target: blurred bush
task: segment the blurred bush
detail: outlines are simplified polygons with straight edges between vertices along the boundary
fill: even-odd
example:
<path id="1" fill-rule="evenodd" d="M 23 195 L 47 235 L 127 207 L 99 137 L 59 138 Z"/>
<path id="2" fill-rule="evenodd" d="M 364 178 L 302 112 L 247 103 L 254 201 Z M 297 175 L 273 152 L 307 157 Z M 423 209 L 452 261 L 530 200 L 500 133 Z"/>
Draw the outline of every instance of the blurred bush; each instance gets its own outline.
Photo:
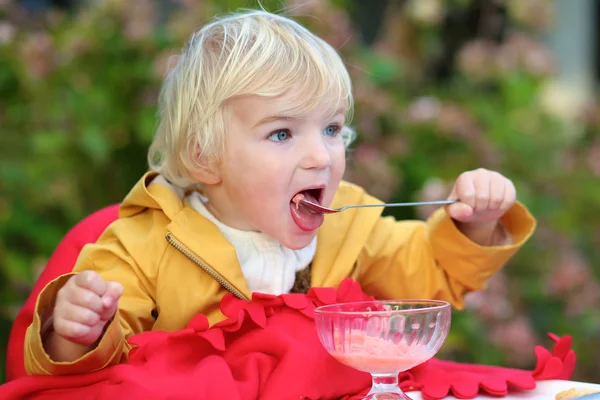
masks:
<path id="1" fill-rule="evenodd" d="M 390 1 L 378 16 L 365 12 L 365 2 L 345 0 L 263 0 L 262 4 L 272 12 L 285 7 L 300 20 L 342 52 L 354 80 L 356 101 L 354 125 L 361 136 L 353 149 L 346 177 L 388 201 L 444 198 L 458 173 L 481 166 L 497 170 L 514 179 L 520 198 L 540 220 L 534 239 L 491 282 L 487 290 L 469 295 L 467 311 L 455 314 L 452 331 L 442 355 L 462 361 L 532 367 L 534 344 L 546 343 L 544 333 L 573 334 L 579 358 L 575 379 L 600 382 L 598 335 L 600 331 L 600 211 L 600 106 L 596 103 L 585 103 L 554 79 L 552 54 L 543 46 L 542 34 L 552 26 L 553 9 L 547 0 L 520 1 L 428 0 Z M 66 13 L 52 10 L 39 14 L 28 13 L 14 2 L 4 0 L 0 2 L 0 299 L 1 311 L 0 340 L 6 342 L 10 323 L 57 243 L 72 225 L 94 210 L 121 200 L 146 168 L 145 152 L 154 131 L 156 94 L 171 57 L 181 48 L 188 35 L 216 14 L 255 4 L 243 0 L 99 1 Z M 428 209 L 389 210 L 398 218 L 424 218 L 432 211 Z"/>

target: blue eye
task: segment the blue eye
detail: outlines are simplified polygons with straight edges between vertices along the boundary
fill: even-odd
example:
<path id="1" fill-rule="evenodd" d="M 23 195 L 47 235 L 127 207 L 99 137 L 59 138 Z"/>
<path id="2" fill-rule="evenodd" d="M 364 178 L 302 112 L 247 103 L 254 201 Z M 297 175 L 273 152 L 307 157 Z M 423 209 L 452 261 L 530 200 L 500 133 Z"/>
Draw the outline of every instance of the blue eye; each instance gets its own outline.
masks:
<path id="1" fill-rule="evenodd" d="M 334 136 L 341 130 L 340 126 L 336 125 L 331 125 L 324 129 L 324 134 L 328 136 Z"/>
<path id="2" fill-rule="evenodd" d="M 284 129 L 285 130 L 279 130 L 272 133 L 268 136 L 269 140 L 271 140 L 275 142 L 282 142 L 288 140 L 290 136 L 290 132 L 289 131 Z"/>

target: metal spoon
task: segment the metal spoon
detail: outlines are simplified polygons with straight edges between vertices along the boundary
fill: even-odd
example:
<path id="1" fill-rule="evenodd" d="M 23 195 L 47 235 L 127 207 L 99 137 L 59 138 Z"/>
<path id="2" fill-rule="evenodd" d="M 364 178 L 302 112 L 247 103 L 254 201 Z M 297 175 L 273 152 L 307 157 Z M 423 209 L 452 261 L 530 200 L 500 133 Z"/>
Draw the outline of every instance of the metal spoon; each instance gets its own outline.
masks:
<path id="1" fill-rule="evenodd" d="M 304 206 L 314 211 L 315 211 L 327 214 L 336 213 L 348 209 L 352 208 L 375 207 L 392 207 L 411 206 L 434 205 L 445 205 L 454 203 L 457 200 L 444 200 L 436 201 L 416 202 L 394 203 L 370 204 L 351 205 L 342 207 L 337 209 L 329 208 L 316 204 L 305 199 L 301 199 L 299 202 Z"/>

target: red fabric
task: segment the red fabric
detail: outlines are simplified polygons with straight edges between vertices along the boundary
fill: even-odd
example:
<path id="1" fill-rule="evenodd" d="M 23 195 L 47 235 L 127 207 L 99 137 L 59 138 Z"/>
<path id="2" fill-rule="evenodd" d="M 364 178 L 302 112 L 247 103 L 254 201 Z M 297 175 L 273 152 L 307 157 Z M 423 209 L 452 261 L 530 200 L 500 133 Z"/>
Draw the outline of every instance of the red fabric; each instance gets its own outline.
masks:
<path id="1" fill-rule="evenodd" d="M 549 336 L 555 343 L 551 352 L 540 346 L 536 346 L 535 350 L 537 361 L 536 367 L 532 374 L 536 380 L 547 380 L 554 379 L 569 380 L 574 372 L 576 363 L 576 353 L 571 349 L 572 343 L 572 337 L 568 335 L 561 338 L 550 332 Z"/>
<path id="2" fill-rule="evenodd" d="M 475 398 L 480 391 L 496 396 L 504 396 L 508 394 L 510 387 L 530 390 L 536 387 L 535 381 L 554 379 L 569 380 L 574 372 L 576 358 L 575 353 L 571 348 L 572 337 L 567 335 L 561 338 L 553 334 L 548 335 L 555 342 L 552 352 L 540 346 L 536 346 L 534 350 L 537 358 L 536 368 L 532 371 L 458 363 L 433 359 L 419 366 L 404 374 L 403 387 L 407 389 L 414 389 L 421 390 L 423 397 L 427 399 L 440 399 L 451 394 L 458 398 Z"/>
<path id="3" fill-rule="evenodd" d="M 0 386 L 0 399 L 38 399 L 86 398 L 211 399 L 222 398 L 243 400 L 250 399 L 360 399 L 368 392 L 371 380 L 369 375 L 352 369 L 334 360 L 320 344 L 314 324 L 314 308 L 319 305 L 369 299 L 356 282 L 346 278 L 337 290 L 332 288 L 313 288 L 307 295 L 295 294 L 276 296 L 255 294 L 251 303 L 226 295 L 220 304 L 227 319 L 210 328 L 204 315 L 197 315 L 185 329 L 174 333 L 146 332 L 132 337 L 130 341 L 138 346 L 131 351 L 130 363 L 111 367 L 95 373 L 60 377 L 26 377 Z M 421 390 L 425 397 L 438 399 L 450 394 L 463 398 L 473 398 L 481 391 L 500 396 L 507 394 L 510 389 L 534 389 L 536 379 L 570 378 L 575 360 L 570 337 L 559 338 L 552 335 L 556 343 L 552 352 L 535 349 L 539 361 L 535 371 L 528 371 L 455 363 L 433 359 L 399 376 L 404 390 Z"/>
<path id="4" fill-rule="evenodd" d="M 37 298 L 40 292 L 50 281 L 63 274 L 71 272 L 82 247 L 86 244 L 95 242 L 100 235 L 110 223 L 117 219 L 119 205 L 115 204 L 100 210 L 90 215 L 73 227 L 62 240 L 51 257 L 24 305 L 14 321 L 7 349 L 6 378 L 11 380 L 26 376 L 23 357 L 24 351 L 24 340 L 26 329 L 32 322 Z"/>

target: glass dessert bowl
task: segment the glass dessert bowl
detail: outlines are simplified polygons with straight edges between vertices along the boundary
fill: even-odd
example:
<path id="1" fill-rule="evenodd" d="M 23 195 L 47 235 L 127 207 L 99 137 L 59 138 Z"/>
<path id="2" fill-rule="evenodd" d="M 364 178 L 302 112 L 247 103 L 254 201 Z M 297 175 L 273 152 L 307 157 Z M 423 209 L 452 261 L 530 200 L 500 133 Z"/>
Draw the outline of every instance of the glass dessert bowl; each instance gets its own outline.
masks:
<path id="1" fill-rule="evenodd" d="M 317 332 L 322 345 L 332 356 L 345 365 L 372 375 L 372 387 L 365 399 L 371 400 L 394 399 L 410 399 L 400 388 L 398 382 L 398 374 L 414 367 L 433 357 L 439 350 L 447 337 L 451 320 L 451 306 L 448 302 L 433 300 L 385 300 L 333 304 L 315 308 L 315 320 Z"/>

